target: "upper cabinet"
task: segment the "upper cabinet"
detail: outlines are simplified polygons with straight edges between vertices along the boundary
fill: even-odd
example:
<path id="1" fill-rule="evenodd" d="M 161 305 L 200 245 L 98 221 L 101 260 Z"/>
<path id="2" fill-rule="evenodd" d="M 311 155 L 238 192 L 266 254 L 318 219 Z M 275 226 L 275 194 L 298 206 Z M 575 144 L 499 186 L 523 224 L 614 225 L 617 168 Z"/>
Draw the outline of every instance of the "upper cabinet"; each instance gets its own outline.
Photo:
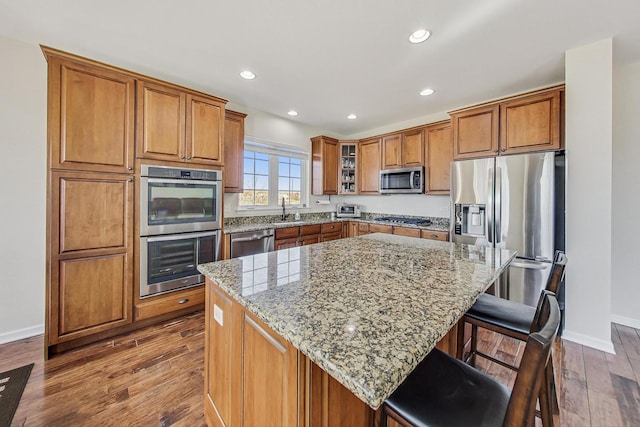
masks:
<path id="1" fill-rule="evenodd" d="M 513 100 L 500 105 L 500 152 L 506 154 L 544 150 L 556 150 L 560 148 L 560 127 L 561 105 L 561 95 L 560 90 Z"/>
<path id="2" fill-rule="evenodd" d="M 381 164 L 381 152 L 380 148 L 381 142 L 381 138 L 375 138 L 367 140 L 361 140 L 359 144 L 357 172 L 359 192 L 361 194 L 374 194 L 379 193 L 380 174 Z"/>
<path id="3" fill-rule="evenodd" d="M 339 147 L 338 140 L 325 136 L 311 137 L 312 147 L 312 169 L 311 173 L 312 183 L 312 195 L 333 195 L 338 194 L 338 169 Z"/>
<path id="4" fill-rule="evenodd" d="M 426 181 L 425 192 L 428 194 L 449 194 L 450 190 L 450 164 L 453 158 L 452 135 L 451 123 L 447 122 L 430 126 L 426 130 L 426 141 L 425 145 L 426 159 Z"/>
<path id="5" fill-rule="evenodd" d="M 58 51 L 42 48 L 48 60 L 48 112 L 50 152 L 50 167 L 54 169 L 79 170 L 101 172 L 132 173 L 134 164 L 135 79 L 114 69 L 86 64 L 81 61 L 58 55 Z"/>
<path id="6" fill-rule="evenodd" d="M 382 169 L 389 169 L 407 167 L 422 166 L 424 163 L 424 130 L 422 128 L 410 130 L 405 132 L 388 135 L 382 138 Z"/>
<path id="7" fill-rule="evenodd" d="M 561 148 L 562 87 L 556 87 L 534 93 L 514 97 L 486 105 L 459 110 L 451 113 L 453 140 L 454 160 L 546 150 L 556 150 Z"/>
<path id="8" fill-rule="evenodd" d="M 227 110 L 225 112 L 224 137 L 224 163 L 225 167 L 223 175 L 224 185 L 224 191 L 227 193 L 239 193 L 243 192 L 243 177 L 244 163 L 243 159 L 244 145 L 244 119 L 247 115 L 245 114 Z"/>
<path id="9" fill-rule="evenodd" d="M 340 173 L 340 179 L 339 194 L 356 194 L 358 190 L 357 186 L 356 169 L 358 161 L 357 156 L 357 141 L 344 141 L 340 143 L 340 157 L 339 161 Z"/>
<path id="10" fill-rule="evenodd" d="M 223 135 L 225 112 L 225 101 L 217 98 L 188 92 L 180 87 L 141 80 L 137 84 L 137 156 L 141 158 L 212 165 L 223 165 Z"/>
<path id="11" fill-rule="evenodd" d="M 453 143 L 454 159 L 460 159 L 492 156 L 498 154 L 499 109 L 498 105 L 491 105 L 462 111 L 451 114 L 452 127 L 453 131 Z"/>

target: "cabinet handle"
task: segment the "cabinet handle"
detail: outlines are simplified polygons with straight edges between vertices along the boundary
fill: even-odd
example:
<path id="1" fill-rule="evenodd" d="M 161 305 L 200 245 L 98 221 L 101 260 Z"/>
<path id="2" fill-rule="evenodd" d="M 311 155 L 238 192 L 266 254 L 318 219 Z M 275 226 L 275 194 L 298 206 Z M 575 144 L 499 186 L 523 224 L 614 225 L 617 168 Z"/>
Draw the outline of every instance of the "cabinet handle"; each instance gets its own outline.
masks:
<path id="1" fill-rule="evenodd" d="M 189 156 L 188 155 L 187 160 L 191 160 L 192 158 L 193 157 Z"/>
<path id="2" fill-rule="evenodd" d="M 185 160 L 186 157 L 184 155 L 180 157 L 182 160 Z"/>
<path id="3" fill-rule="evenodd" d="M 127 181 L 129 182 L 133 182 L 133 178 L 128 178 Z"/>
<path id="4" fill-rule="evenodd" d="M 431 237 L 434 238 L 438 238 L 438 235 L 436 234 L 432 234 Z"/>
<path id="5" fill-rule="evenodd" d="M 180 299 L 178 302 L 179 304 L 183 304 L 188 302 L 190 300 L 187 298 L 182 298 L 184 299 Z"/>
<path id="6" fill-rule="evenodd" d="M 130 171 L 134 170 L 133 169 L 133 167 L 129 166 L 127 169 Z"/>

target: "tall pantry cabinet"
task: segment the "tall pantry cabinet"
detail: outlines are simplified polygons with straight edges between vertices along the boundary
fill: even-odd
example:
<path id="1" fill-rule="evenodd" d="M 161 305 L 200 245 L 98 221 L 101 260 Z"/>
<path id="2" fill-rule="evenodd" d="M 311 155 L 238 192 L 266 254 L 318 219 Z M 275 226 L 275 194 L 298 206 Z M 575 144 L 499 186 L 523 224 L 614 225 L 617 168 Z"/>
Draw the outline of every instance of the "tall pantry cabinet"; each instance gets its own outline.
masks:
<path id="1" fill-rule="evenodd" d="M 52 49 L 43 48 L 48 64 L 48 168 L 47 265 L 46 346 L 64 348 L 64 343 L 130 323 L 132 319 L 131 294 L 133 279 L 133 228 L 135 79 L 108 67 L 97 67 Z"/>

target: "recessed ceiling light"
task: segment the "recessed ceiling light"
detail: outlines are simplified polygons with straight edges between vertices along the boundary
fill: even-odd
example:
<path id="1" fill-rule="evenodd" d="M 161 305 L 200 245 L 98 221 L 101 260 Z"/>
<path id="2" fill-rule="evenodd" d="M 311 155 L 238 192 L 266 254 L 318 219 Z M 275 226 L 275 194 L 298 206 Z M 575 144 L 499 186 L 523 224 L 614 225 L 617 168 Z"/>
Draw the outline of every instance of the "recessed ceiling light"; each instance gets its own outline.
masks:
<path id="1" fill-rule="evenodd" d="M 240 72 L 240 76 L 244 78 L 245 79 L 251 80 L 256 78 L 256 75 L 252 72 L 248 70 L 247 70 Z"/>
<path id="2" fill-rule="evenodd" d="M 425 29 L 420 29 L 415 31 L 410 35 L 409 40 L 410 42 L 415 44 L 423 42 L 429 38 L 431 34 L 429 30 Z"/>
<path id="3" fill-rule="evenodd" d="M 349 114 L 347 117 L 348 119 L 353 120 L 357 118 L 357 115 L 353 114 Z"/>
<path id="4" fill-rule="evenodd" d="M 428 96 L 433 94 L 434 92 L 434 90 L 432 89 L 425 89 L 420 92 L 421 97 L 422 96 Z"/>
<path id="5" fill-rule="evenodd" d="M 298 112 L 293 110 L 289 110 L 287 114 L 291 116 L 297 116 L 298 114 Z"/>

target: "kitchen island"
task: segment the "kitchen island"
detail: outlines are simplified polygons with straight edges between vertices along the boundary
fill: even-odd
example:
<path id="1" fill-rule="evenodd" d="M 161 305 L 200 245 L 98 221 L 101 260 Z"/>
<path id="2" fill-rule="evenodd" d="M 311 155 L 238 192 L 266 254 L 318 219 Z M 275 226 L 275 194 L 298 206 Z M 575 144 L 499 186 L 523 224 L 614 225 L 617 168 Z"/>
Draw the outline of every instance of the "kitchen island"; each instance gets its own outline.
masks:
<path id="1" fill-rule="evenodd" d="M 376 424 L 380 421 L 376 410 L 428 353 L 443 340 L 481 293 L 491 285 L 515 256 L 515 252 L 384 234 L 373 234 L 201 265 L 199 269 L 207 278 L 205 413 L 209 425 L 261 425 Z M 445 350 L 456 351 L 448 345 Z"/>

